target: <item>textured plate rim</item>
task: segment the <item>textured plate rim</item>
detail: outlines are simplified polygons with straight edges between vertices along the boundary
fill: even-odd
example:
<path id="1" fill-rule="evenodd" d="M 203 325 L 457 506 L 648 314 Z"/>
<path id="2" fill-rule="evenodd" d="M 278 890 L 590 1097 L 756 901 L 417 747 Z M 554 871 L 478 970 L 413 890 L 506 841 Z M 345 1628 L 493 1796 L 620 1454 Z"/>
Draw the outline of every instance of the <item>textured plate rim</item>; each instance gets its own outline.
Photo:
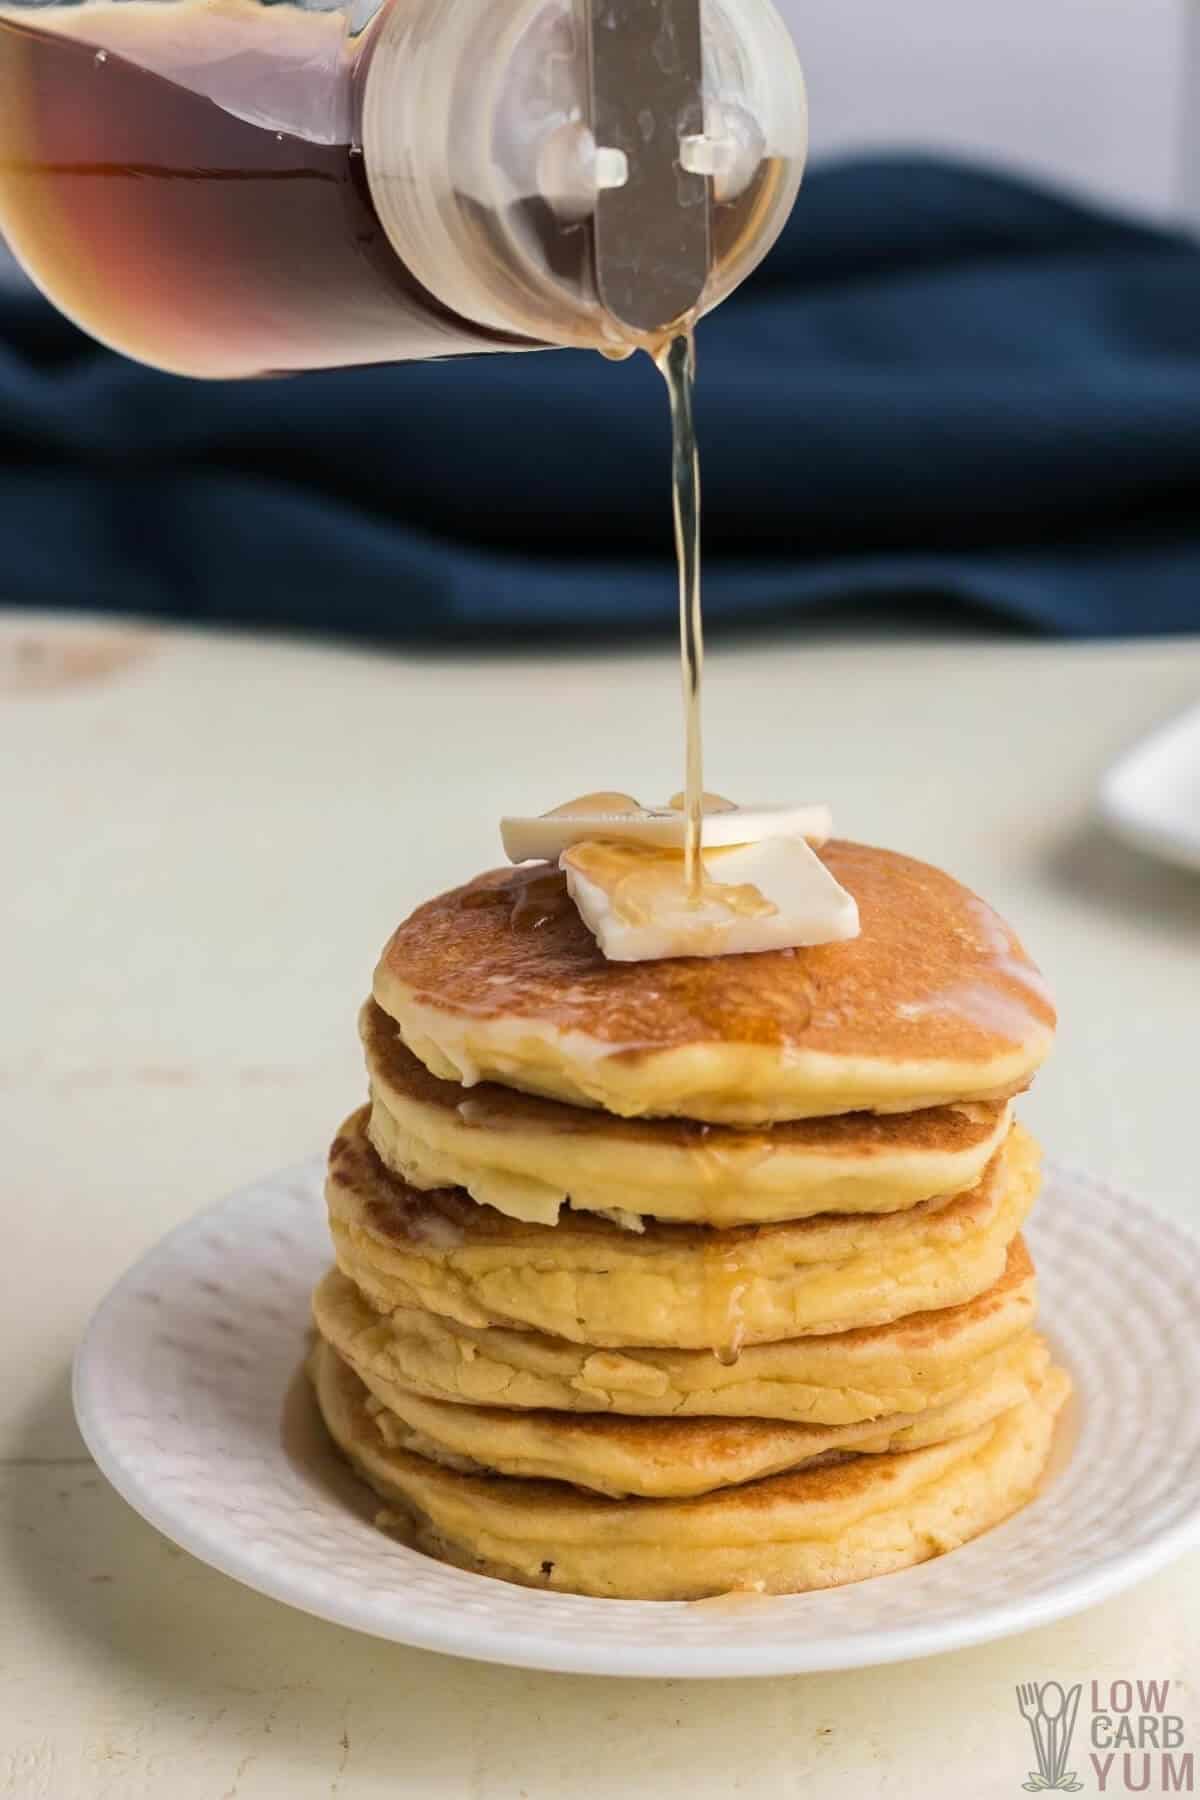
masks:
<path id="1" fill-rule="evenodd" d="M 923 1624 L 916 1622 L 846 1631 L 839 1636 L 762 1642 L 749 1631 L 745 1642 L 656 1645 L 627 1640 L 620 1648 L 536 1629 L 490 1626 L 473 1617 L 458 1626 L 412 1612 L 400 1620 L 369 1619 L 355 1609 L 353 1595 L 297 1593 L 293 1577 L 278 1577 L 255 1560 L 248 1546 L 220 1526 L 182 1520 L 136 1472 L 91 1394 L 93 1353 L 107 1326 L 154 1263 L 237 1201 L 249 1205 L 265 1183 L 310 1185 L 323 1163 L 315 1158 L 260 1178 L 183 1220 L 150 1246 L 110 1289 L 92 1313 L 72 1363 L 72 1398 L 78 1427 L 96 1466 L 123 1500 L 162 1535 L 217 1571 L 293 1609 L 375 1638 L 471 1660 L 549 1672 L 635 1678 L 730 1678 L 827 1672 L 910 1661 L 1002 1639 L 1071 1616 L 1127 1590 L 1200 1544 L 1200 1491 L 1193 1497 L 1192 1510 L 1138 1547 L 1107 1554 L 1038 1595 L 985 1604 L 977 1614 Z M 1200 1255 L 1200 1238 L 1157 1205 L 1129 1195 L 1071 1165 L 1049 1163 L 1045 1181 L 1082 1182 L 1117 1198 L 1155 1227 L 1185 1238 Z M 612 1600 L 590 1603 L 638 1613 L 672 1604 Z M 1040 1499 L 983 1537 L 1014 1529 Z M 770 1605 L 820 1602 L 817 1594 L 780 1597 Z M 521 1591 L 535 1607 L 541 1595 L 530 1589 Z M 752 1624 L 765 1615 L 748 1612 Z"/>

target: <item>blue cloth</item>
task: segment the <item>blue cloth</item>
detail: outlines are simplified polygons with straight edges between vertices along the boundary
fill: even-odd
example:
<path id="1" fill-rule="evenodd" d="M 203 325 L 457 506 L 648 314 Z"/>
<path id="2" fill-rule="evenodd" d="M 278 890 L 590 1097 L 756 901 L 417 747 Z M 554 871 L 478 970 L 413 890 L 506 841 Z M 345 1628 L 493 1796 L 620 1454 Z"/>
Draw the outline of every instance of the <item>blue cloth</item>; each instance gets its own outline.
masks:
<path id="1" fill-rule="evenodd" d="M 1200 629 L 1200 247 L 1183 237 L 1136 225 L 980 170 L 911 158 L 832 166 L 812 172 L 784 238 L 753 280 L 700 328 L 698 405 L 705 499 L 705 613 L 710 622 L 782 620 L 829 608 L 956 606 L 1069 635 Z M 258 383 L 191 383 L 143 369 L 97 348 L 30 293 L 0 300 L 0 592 L 8 602 L 331 629 L 408 642 L 670 625 L 675 620 L 665 393 L 645 357 L 620 367 L 571 352 L 332 373 Z"/>

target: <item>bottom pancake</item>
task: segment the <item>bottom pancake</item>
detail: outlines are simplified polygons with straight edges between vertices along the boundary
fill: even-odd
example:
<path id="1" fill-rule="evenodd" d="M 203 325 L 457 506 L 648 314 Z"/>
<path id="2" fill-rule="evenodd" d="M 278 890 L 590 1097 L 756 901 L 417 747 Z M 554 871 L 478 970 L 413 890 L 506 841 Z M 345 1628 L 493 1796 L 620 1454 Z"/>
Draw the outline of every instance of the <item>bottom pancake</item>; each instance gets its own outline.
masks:
<path id="1" fill-rule="evenodd" d="M 854 1458 L 686 1500 L 619 1500 L 588 1494 L 560 1483 L 461 1473 L 384 1443 L 362 1381 L 327 1345 L 320 1343 L 310 1363 L 320 1409 L 335 1442 L 368 1483 L 410 1526 L 416 1547 L 461 1567 L 522 1584 L 595 1596 L 690 1601 L 745 1587 L 776 1595 L 841 1585 L 906 1567 L 954 1548 L 1010 1515 L 1032 1497 L 1048 1458 L 1056 1418 L 1071 1386 L 1064 1372 L 1052 1369 L 1024 1402 L 966 1436 L 922 1449 Z"/>
<path id="2" fill-rule="evenodd" d="M 345 1356 L 370 1391 L 368 1404 L 383 1443 L 469 1473 L 561 1481 L 612 1497 L 687 1498 L 850 1454 L 877 1454 L 919 1448 L 969 1434 L 1028 1398 L 1049 1367 L 1049 1351 L 1044 1341 L 1031 1332 L 988 1363 L 984 1371 L 956 1400 L 919 1412 L 837 1426 L 758 1419 L 659 1419 L 468 1406 L 414 1395 Z"/>
<path id="3" fill-rule="evenodd" d="M 312 1307 L 319 1332 L 364 1373 L 430 1399 L 490 1407 L 666 1417 L 766 1418 L 835 1426 L 919 1411 L 957 1399 L 984 1374 L 987 1363 L 1032 1327 L 1037 1299 L 1033 1266 L 1022 1238 L 1015 1239 L 1002 1278 L 971 1302 L 849 1332 L 750 1346 L 735 1359 L 721 1359 L 709 1351 L 652 1349 L 595 1350 L 536 1332 L 466 1326 L 415 1307 L 379 1314 L 339 1270 L 331 1270 L 316 1287 Z"/>

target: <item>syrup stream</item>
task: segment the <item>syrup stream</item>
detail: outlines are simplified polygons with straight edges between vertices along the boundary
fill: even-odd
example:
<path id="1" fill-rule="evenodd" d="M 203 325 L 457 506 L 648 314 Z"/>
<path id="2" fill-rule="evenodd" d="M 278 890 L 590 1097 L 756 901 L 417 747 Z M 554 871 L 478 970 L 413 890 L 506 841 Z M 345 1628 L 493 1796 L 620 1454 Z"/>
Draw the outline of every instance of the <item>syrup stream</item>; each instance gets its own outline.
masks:
<path id="1" fill-rule="evenodd" d="M 679 575 L 681 657 L 686 738 L 684 876 L 689 898 L 699 901 L 703 888 L 702 841 L 704 796 L 701 700 L 703 661 L 700 561 L 700 475 L 693 406 L 695 366 L 694 342 L 690 329 L 671 337 L 654 358 L 668 388 L 673 434 L 672 457 L 673 514 Z"/>

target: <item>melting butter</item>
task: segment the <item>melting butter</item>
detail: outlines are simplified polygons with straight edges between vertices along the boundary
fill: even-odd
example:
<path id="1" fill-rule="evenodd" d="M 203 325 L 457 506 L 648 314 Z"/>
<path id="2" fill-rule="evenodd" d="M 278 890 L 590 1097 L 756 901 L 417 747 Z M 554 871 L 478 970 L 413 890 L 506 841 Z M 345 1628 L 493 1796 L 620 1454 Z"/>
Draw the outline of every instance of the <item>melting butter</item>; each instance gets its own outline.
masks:
<path id="1" fill-rule="evenodd" d="M 676 849 L 599 836 L 570 845 L 560 856 L 568 893 L 606 958 L 616 961 L 645 961 L 684 957 L 709 957 L 823 944 L 855 936 L 859 929 L 857 906 L 802 837 L 779 837 L 706 851 L 695 888 L 689 881 L 685 854 Z"/>
<path id="2" fill-rule="evenodd" d="M 604 840 L 576 845 L 564 855 L 563 863 L 603 890 L 616 917 L 631 925 L 647 925 L 667 906 L 682 904 L 698 909 L 705 901 L 736 918 L 757 918 L 771 916 L 779 909 L 751 883 L 724 883 L 712 878 L 707 867 L 703 865 L 698 893 L 693 894 L 686 884 L 684 853 L 658 850 L 649 846 L 613 840 Z"/>
<path id="3" fill-rule="evenodd" d="M 552 809 L 540 816 L 545 819 L 601 818 L 637 814 L 642 811 L 640 804 L 633 796 L 616 791 L 599 791 L 581 796 Z"/>
<path id="4" fill-rule="evenodd" d="M 574 844 L 599 839 L 620 839 L 658 848 L 686 851 L 687 826 L 685 794 L 676 794 L 666 806 L 643 806 L 631 795 L 619 791 L 599 791 L 583 795 L 538 816 L 510 815 L 501 819 L 501 835 L 506 854 L 512 862 L 553 861 Z M 831 835 L 832 821 L 828 806 L 812 803 L 788 806 L 735 804 L 718 794 L 703 794 L 701 812 L 705 853 L 718 848 L 751 844 L 770 837 L 799 837 L 819 846 Z"/>
<path id="5" fill-rule="evenodd" d="M 738 804 L 729 800 L 722 796 L 706 792 L 701 795 L 701 807 L 704 815 L 709 816 L 739 812 Z M 667 804 L 670 811 L 683 812 L 686 806 L 686 794 L 682 791 L 671 797 Z"/>

